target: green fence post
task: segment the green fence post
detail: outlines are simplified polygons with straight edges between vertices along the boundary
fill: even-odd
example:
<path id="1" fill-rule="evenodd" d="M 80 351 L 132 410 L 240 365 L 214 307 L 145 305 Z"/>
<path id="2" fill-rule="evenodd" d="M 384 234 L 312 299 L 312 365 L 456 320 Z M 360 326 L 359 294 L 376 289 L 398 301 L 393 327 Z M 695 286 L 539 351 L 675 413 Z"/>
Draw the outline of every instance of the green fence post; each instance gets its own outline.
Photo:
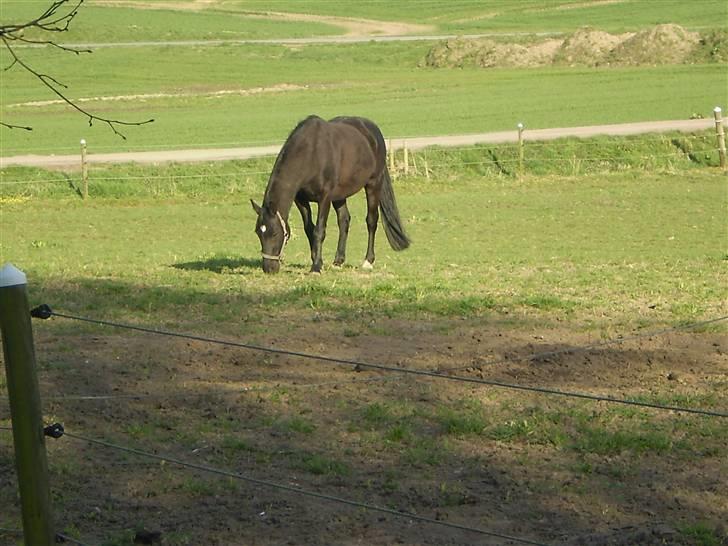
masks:
<path id="1" fill-rule="evenodd" d="M 20 493 L 25 544 L 29 546 L 51 546 L 54 542 L 48 475 L 40 397 L 36 372 L 36 363 L 25 274 L 9 263 L 0 270 L 0 325 L 11 414 L 17 474 Z"/>

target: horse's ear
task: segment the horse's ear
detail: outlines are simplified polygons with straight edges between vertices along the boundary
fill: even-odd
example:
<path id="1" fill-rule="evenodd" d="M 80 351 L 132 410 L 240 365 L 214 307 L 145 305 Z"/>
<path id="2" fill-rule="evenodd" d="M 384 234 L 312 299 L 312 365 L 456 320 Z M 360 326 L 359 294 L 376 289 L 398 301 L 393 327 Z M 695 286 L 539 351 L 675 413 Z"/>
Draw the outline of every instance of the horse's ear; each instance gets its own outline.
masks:
<path id="1" fill-rule="evenodd" d="M 251 199 L 250 201 L 253 208 L 257 215 L 260 215 L 261 213 L 261 207 L 258 205 Z"/>

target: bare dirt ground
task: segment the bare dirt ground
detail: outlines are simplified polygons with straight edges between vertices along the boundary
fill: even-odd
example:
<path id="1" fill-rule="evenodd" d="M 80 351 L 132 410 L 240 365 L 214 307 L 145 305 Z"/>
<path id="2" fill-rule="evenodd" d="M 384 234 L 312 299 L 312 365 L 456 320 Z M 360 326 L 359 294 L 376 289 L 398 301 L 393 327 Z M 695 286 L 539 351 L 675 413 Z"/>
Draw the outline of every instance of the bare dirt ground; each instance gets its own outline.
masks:
<path id="1" fill-rule="evenodd" d="M 612 34 L 585 26 L 566 37 L 552 38 L 536 43 L 525 44 L 496 41 L 490 38 L 452 38 L 441 42 L 432 47 L 423 61 L 424 65 L 440 68 L 474 66 L 486 68 L 501 67 L 523 68 L 556 65 L 577 66 L 623 66 L 677 64 L 695 61 L 694 53 L 701 40 L 700 33 L 688 31 L 676 24 L 663 24 L 635 33 Z"/>
<path id="2" fill-rule="evenodd" d="M 637 408 L 626 421 L 663 426 L 673 421 L 674 444 L 664 450 L 581 451 L 563 446 L 540 441 L 538 425 L 529 436 L 493 439 L 484 434 L 449 434 L 437 417 L 446 407 L 461 413 L 470 399 L 480 401 L 493 425 L 516 428 L 546 411 L 580 415 L 585 419 L 607 413 L 599 428 L 618 418 L 614 406 L 431 378 L 413 377 L 187 340 L 96 328 L 75 334 L 56 335 L 35 324 L 47 419 L 63 422 L 68 431 L 260 479 L 546 544 L 623 545 L 699 544 L 679 530 L 699 524 L 728 544 L 724 522 L 728 507 L 728 446 L 709 454 L 691 427 L 709 419 Z M 88 543 L 131 544 L 136 533 L 137 543 L 211 545 L 426 544 L 430 545 L 517 544 L 506 539 L 446 528 L 195 471 L 91 445 L 68 437 L 49 442 L 56 515 L 61 529 L 74 531 Z M 678 332 L 641 338 L 582 351 L 577 348 L 597 342 L 590 334 L 481 320 L 411 321 L 384 319 L 355 335 L 334 318 L 270 314 L 268 326 L 253 336 L 260 345 L 400 367 L 431 370 L 475 365 L 457 373 L 465 377 L 624 397 L 670 392 L 689 397 L 724 389 L 728 366 L 728 342 L 723 334 Z M 4 440 L 0 460 L 0 503 L 13 499 L 12 457 Z M 379 423 L 370 411 L 378 404 L 396 416 Z M 145 541 L 142 531 L 161 534 L 159 542 Z M 529 357 L 549 350 L 568 350 L 557 355 Z M 74 395 L 112 397 L 75 400 Z M 230 331 L 219 337 L 250 337 Z M 725 427 L 718 419 L 709 426 Z"/>
<path id="3" fill-rule="evenodd" d="M 297 21 L 323 23 L 342 28 L 342 37 L 395 36 L 425 33 L 433 31 L 435 27 L 428 25 L 384 21 L 356 18 L 270 11 L 260 12 L 251 11 L 238 13 L 234 15 L 243 17 L 287 21 Z M 142 9 L 160 9 L 190 11 L 197 11 L 224 6 L 224 2 L 217 0 L 196 0 L 192 2 L 157 1 L 151 2 L 128 0 L 114 0 L 110 1 L 96 2 L 100 6 L 124 6 Z"/>

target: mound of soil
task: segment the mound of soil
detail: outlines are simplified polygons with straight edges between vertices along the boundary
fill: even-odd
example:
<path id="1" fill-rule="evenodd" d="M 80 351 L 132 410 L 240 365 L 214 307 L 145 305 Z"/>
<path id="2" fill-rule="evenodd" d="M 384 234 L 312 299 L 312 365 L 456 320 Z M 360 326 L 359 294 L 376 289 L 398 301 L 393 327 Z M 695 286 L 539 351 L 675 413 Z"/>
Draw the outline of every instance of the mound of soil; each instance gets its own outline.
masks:
<path id="1" fill-rule="evenodd" d="M 552 39 L 533 44 L 505 43 L 487 39 L 470 39 L 458 38 L 446 40 L 435 45 L 428 53 L 422 64 L 435 68 L 472 66 L 485 67 L 527 67 L 555 65 L 582 66 L 596 66 L 607 65 L 624 66 L 670 64 L 677 64 L 689 62 L 724 62 L 725 37 L 715 32 L 702 37 L 698 33 L 690 32 L 676 24 L 662 24 L 641 32 L 616 35 L 589 28 L 583 28 L 563 39 Z"/>
<path id="2" fill-rule="evenodd" d="M 571 36 L 562 41 L 553 62 L 560 64 L 596 66 L 604 63 L 614 48 L 624 40 L 633 35 L 613 35 L 603 31 L 595 30 L 587 27 L 578 30 Z"/>
<path id="3" fill-rule="evenodd" d="M 689 32 L 677 25 L 671 24 L 657 25 L 652 29 L 640 32 L 619 43 L 611 52 L 609 56 L 611 64 L 628 65 L 663 64 L 679 64 L 686 61 L 699 41 L 700 37 L 698 33 Z"/>
<path id="4" fill-rule="evenodd" d="M 423 65 L 435 67 L 456 67 L 471 66 L 486 67 L 521 67 L 542 66 L 546 64 L 550 64 L 562 44 L 562 40 L 550 40 L 529 46 L 512 43 L 502 43 L 487 39 L 472 39 L 457 38 L 445 40 L 433 47 L 428 53 Z"/>

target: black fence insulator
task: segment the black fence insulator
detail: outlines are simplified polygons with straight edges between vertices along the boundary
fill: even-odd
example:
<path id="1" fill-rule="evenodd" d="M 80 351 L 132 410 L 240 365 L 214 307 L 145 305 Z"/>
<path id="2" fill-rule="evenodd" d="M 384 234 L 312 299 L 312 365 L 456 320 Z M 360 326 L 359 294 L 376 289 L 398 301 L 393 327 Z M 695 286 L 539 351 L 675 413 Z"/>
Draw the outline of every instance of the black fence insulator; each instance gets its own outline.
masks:
<path id="1" fill-rule="evenodd" d="M 55 423 L 50 425 L 49 425 L 44 428 L 44 435 L 57 439 L 63 436 L 65 431 L 63 425 L 59 423 Z"/>
<path id="2" fill-rule="evenodd" d="M 31 317 L 36 318 L 45 319 L 49 319 L 53 314 L 52 309 L 46 304 L 42 304 L 30 310 Z"/>

